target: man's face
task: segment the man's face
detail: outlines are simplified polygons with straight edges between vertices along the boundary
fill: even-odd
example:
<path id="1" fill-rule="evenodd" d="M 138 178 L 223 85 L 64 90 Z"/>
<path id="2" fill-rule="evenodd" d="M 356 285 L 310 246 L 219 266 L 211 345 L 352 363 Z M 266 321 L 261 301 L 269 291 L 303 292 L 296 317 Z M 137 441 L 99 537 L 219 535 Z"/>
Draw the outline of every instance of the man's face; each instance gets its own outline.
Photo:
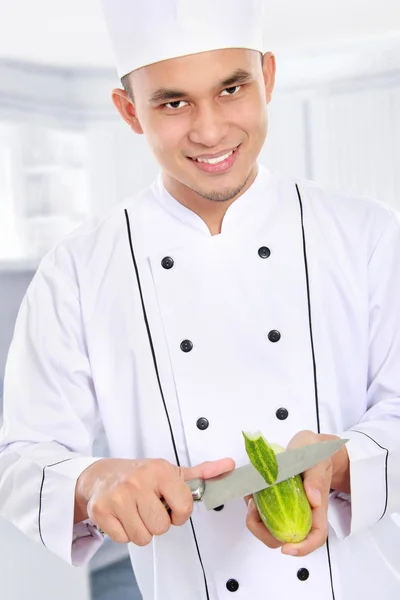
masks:
<path id="1" fill-rule="evenodd" d="M 225 49 L 177 58 L 154 64 L 135 71 L 130 77 L 134 98 L 134 104 L 125 106 L 132 120 L 131 125 L 136 132 L 144 134 L 151 149 L 162 168 L 165 181 L 169 190 L 177 196 L 194 193 L 213 201 L 222 202 L 232 199 L 240 193 L 256 168 L 257 159 L 267 134 L 267 105 L 270 100 L 274 83 L 275 63 L 273 55 L 265 55 L 263 68 L 259 52 L 243 49 Z"/>

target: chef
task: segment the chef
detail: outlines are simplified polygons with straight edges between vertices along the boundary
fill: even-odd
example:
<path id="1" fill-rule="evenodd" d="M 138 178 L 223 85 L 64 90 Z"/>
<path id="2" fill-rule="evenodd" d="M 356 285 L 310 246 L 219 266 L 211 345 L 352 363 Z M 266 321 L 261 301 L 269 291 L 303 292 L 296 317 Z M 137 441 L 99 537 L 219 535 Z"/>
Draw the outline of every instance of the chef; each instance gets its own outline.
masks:
<path id="1" fill-rule="evenodd" d="M 336 194 L 308 181 L 279 177 L 257 162 L 267 135 L 267 110 L 274 88 L 275 59 L 262 40 L 264 2 L 257 0 L 203 0 L 200 4 L 183 0 L 103 0 L 103 7 L 123 88 L 112 91 L 113 104 L 134 133 L 144 135 L 161 168 L 153 184 L 61 241 L 43 260 L 22 302 L 6 367 L 4 421 L 0 442 L 0 514 L 29 536 L 72 565 L 86 565 L 107 536 L 120 543 L 129 543 L 131 560 L 144 600 L 355 600 L 394 600 L 400 597 L 400 531 L 394 519 L 400 505 L 400 217 L 385 204 Z M 313 513 L 313 527 L 307 539 L 298 544 L 281 544 L 264 528 L 251 498 L 234 500 L 208 512 L 201 503 L 193 503 L 186 481 L 197 476 L 208 478 L 247 463 L 242 431 L 261 431 L 268 440 L 290 448 L 341 436 L 350 440 L 336 455 L 302 474 Z M 112 457 L 92 456 L 92 443 L 103 426 Z M 170 515 L 161 502 L 162 496 L 169 502 Z"/>

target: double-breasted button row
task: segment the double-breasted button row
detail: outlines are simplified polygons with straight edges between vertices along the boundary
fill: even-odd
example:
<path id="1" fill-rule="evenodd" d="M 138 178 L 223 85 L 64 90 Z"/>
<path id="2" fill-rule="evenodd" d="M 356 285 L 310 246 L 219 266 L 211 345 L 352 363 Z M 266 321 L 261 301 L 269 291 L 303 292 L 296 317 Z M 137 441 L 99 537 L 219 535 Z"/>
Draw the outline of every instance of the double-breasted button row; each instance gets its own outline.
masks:
<path id="1" fill-rule="evenodd" d="M 229 579 L 226 585 L 228 591 L 235 592 L 239 589 L 239 585 L 238 581 L 234 579 Z M 309 577 L 309 573 L 308 569 L 304 568 L 300 568 L 297 573 L 297 576 L 300 581 L 306 581 Z"/>
<path id="2" fill-rule="evenodd" d="M 193 347 L 193 342 L 190 340 L 186 339 L 181 342 L 180 347 L 183 352 L 188 353 L 192 351 L 194 346 Z M 281 337 L 281 333 L 277 330 L 273 330 L 268 333 L 268 338 L 272 343 L 276 343 L 280 341 Z"/>
<path id="3" fill-rule="evenodd" d="M 233 579 L 229 579 L 226 584 L 226 588 L 231 592 L 236 592 L 239 588 L 239 584 L 237 580 Z M 306 581 L 309 577 L 309 573 L 308 569 L 304 568 L 300 568 L 297 573 L 297 576 L 300 581 Z"/>
<path id="4" fill-rule="evenodd" d="M 201 417 L 197 419 L 196 425 L 199 430 L 204 431 L 209 428 L 209 424 L 210 424 L 208 419 L 204 417 Z M 287 419 L 289 415 L 289 413 L 287 409 L 283 407 L 281 407 L 276 411 L 276 415 L 277 419 L 282 421 Z"/>
<path id="5" fill-rule="evenodd" d="M 172 269 L 175 263 L 173 258 L 169 256 L 167 256 L 162 259 L 161 264 L 164 269 L 168 270 Z M 258 255 L 263 259 L 268 259 L 271 255 L 271 250 L 266 246 L 261 246 L 258 251 Z"/>

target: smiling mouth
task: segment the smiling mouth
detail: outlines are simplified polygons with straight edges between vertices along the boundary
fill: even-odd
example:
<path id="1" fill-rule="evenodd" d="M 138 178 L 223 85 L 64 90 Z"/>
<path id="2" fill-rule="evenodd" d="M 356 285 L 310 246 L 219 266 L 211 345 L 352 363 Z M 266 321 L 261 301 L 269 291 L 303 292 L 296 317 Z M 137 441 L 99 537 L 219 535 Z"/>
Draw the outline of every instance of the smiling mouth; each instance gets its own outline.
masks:
<path id="1" fill-rule="evenodd" d="M 204 163 L 212 165 L 215 165 L 220 163 L 229 158 L 232 154 L 238 150 L 239 146 L 237 146 L 237 147 L 220 156 L 213 158 L 192 158 L 190 159 L 196 162 L 203 163 Z"/>

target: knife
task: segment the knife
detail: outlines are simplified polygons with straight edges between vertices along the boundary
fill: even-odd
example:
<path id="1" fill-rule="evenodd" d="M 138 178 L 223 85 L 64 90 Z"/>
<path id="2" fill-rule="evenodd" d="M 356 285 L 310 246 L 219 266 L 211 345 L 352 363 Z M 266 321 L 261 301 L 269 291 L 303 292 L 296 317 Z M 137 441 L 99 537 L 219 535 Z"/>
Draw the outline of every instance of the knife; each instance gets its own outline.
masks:
<path id="1" fill-rule="evenodd" d="M 193 500 L 198 501 L 203 501 L 208 511 L 216 508 L 231 500 L 241 498 L 257 492 L 270 486 L 251 463 L 244 466 L 237 468 L 230 472 L 207 480 L 197 478 L 186 482 L 192 492 Z M 278 465 L 278 475 L 274 485 L 301 473 L 328 458 L 336 452 L 349 441 L 347 438 L 329 441 L 319 442 L 298 448 L 289 450 L 276 454 Z M 168 507 L 164 501 L 166 508 Z"/>

